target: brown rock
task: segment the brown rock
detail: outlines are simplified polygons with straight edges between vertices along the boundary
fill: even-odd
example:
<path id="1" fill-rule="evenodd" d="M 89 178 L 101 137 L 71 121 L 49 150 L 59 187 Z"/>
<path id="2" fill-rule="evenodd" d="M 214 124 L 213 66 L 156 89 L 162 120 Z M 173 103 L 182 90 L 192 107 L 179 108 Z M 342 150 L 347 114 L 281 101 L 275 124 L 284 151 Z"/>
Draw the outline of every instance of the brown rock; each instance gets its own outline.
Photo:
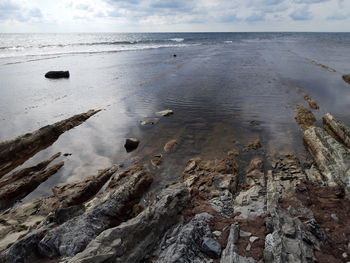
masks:
<path id="1" fill-rule="evenodd" d="M 165 150 L 163 151 L 168 152 L 174 149 L 174 148 L 177 144 L 177 141 L 174 139 L 169 141 L 165 144 L 164 149 Z"/>
<path id="2" fill-rule="evenodd" d="M 348 75 L 343 75 L 342 77 L 344 81 L 350 84 L 350 74 L 346 74 Z"/>
<path id="3" fill-rule="evenodd" d="M 306 93 L 304 97 L 305 101 L 307 101 L 311 109 L 315 109 L 313 110 L 319 109 L 319 107 L 317 103 L 310 97 L 311 96 L 307 94 Z"/>
<path id="4" fill-rule="evenodd" d="M 310 127 L 314 126 L 315 121 L 316 123 L 316 119 L 315 117 L 312 113 L 311 111 L 300 105 L 297 105 L 296 108 L 297 114 L 295 117 L 296 122 L 298 123 L 300 127 L 304 130 L 308 129 Z"/>

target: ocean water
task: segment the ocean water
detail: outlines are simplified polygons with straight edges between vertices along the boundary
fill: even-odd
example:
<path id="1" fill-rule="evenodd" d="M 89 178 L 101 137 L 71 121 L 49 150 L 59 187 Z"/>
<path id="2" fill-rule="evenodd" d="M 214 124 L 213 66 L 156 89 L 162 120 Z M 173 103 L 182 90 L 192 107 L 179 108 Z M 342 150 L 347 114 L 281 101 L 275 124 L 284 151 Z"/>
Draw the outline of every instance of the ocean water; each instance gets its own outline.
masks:
<path id="1" fill-rule="evenodd" d="M 322 114 L 329 112 L 349 125 L 350 86 L 342 80 L 342 74 L 350 74 L 350 34 L 342 33 L 180 33 L 112 34 L 0 34 L 0 140 L 7 140 L 93 108 L 104 109 L 83 124 L 63 134 L 52 146 L 36 155 L 20 168 L 38 163 L 56 152 L 73 153 L 67 157 L 61 157 L 58 161 L 65 160 L 65 165 L 61 170 L 36 189 L 26 200 L 39 196 L 49 195 L 51 187 L 57 184 L 79 180 L 115 163 L 128 165 L 135 159 L 148 166 L 155 178 L 152 191 L 179 179 L 188 159 L 195 157 L 212 160 L 225 157 L 228 151 L 239 151 L 237 160 L 242 172 L 252 156 L 263 156 L 267 163 L 276 152 L 295 152 L 301 156 L 305 154 L 301 132 L 294 120 L 296 104 L 307 105 L 303 97 L 307 93 L 319 104 L 320 109 L 312 112 L 317 116 L 319 126 Z M 150 126 L 141 126 L 139 121 L 156 117 L 155 112 L 165 109 L 174 109 L 174 115 L 162 118 L 157 124 Z M 44 78 L 44 74 L 51 70 L 70 70 L 70 79 L 51 80 Z M 123 145 L 128 136 L 140 139 L 140 146 L 130 154 L 125 151 Z M 251 141 L 257 139 L 263 144 L 261 149 L 247 152 L 243 150 Z M 163 149 L 165 143 L 175 138 L 179 143 L 174 151 L 166 154 Z M 153 167 L 149 161 L 157 154 L 162 154 L 164 159 L 161 167 Z M 319 65 L 327 66 L 331 71 Z"/>

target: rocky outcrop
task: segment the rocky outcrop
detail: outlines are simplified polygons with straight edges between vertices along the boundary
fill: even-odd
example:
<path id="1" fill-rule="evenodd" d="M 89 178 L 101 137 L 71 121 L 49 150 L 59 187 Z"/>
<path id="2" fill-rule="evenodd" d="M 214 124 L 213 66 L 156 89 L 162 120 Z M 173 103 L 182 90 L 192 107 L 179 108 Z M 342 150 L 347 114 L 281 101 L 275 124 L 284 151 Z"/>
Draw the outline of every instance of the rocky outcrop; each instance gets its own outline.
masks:
<path id="1" fill-rule="evenodd" d="M 350 84 L 350 74 L 346 74 L 348 75 L 343 75 L 342 77 L 344 81 Z"/>
<path id="2" fill-rule="evenodd" d="M 43 127 L 36 131 L 18 137 L 12 140 L 6 141 L 0 143 L 0 177 L 1 177 L 16 167 L 20 165 L 40 151 L 46 148 L 54 143 L 58 139 L 60 135 L 69 130 L 81 124 L 100 110 L 90 110 L 90 111 L 80 114 L 74 116 L 62 121 L 58 122 L 54 124 Z"/>
<path id="3" fill-rule="evenodd" d="M 51 258 L 62 256 L 72 256 L 84 250 L 87 245 L 102 232 L 107 229 L 124 221 L 129 217 L 128 213 L 134 204 L 138 202 L 144 192 L 152 182 L 152 178 L 146 170 L 139 168 L 140 169 L 125 180 L 126 171 L 115 175 L 116 180 L 121 182 L 112 184 L 118 186 L 115 190 L 111 190 L 103 197 L 93 200 L 91 207 L 88 207 L 85 213 L 72 219 L 57 227 L 49 231 L 44 238 L 40 241 L 39 246 L 41 254 Z"/>
<path id="4" fill-rule="evenodd" d="M 346 146 L 346 147 L 350 148 L 350 128 L 338 120 L 334 118 L 331 114 L 328 113 L 323 116 L 323 126 L 326 131 L 330 135 L 335 139 Z"/>
<path id="5" fill-rule="evenodd" d="M 99 172 L 97 176 L 90 176 L 81 181 L 53 187 L 52 190 L 54 196 L 61 205 L 61 206 L 66 207 L 83 203 L 87 201 L 97 194 L 97 193 L 101 188 L 111 177 L 118 169 L 116 165 L 109 168 L 103 170 Z"/>
<path id="6" fill-rule="evenodd" d="M 322 129 L 317 127 L 312 127 L 304 132 L 304 141 L 305 145 L 309 151 L 312 155 L 316 163 L 318 168 L 322 174 L 326 181 L 328 185 L 333 186 L 337 184 L 347 189 L 349 185 L 350 171 L 350 154 L 346 148 L 329 135 Z"/>
<path id="7" fill-rule="evenodd" d="M 311 111 L 300 105 L 297 105 L 296 108 L 297 114 L 295 117 L 296 122 L 297 122 L 302 129 L 303 130 L 305 130 L 309 128 L 310 127 L 314 126 L 316 119 L 314 115 L 313 115 Z"/>
<path id="8" fill-rule="evenodd" d="M 85 250 L 68 261 L 69 263 L 106 262 L 138 262 L 145 257 L 146 254 L 150 252 L 158 240 L 167 229 L 179 221 L 180 218 L 179 213 L 186 205 L 189 199 L 189 193 L 185 185 L 180 183 L 170 186 L 162 191 L 158 198 L 157 202 L 147 208 L 136 217 L 119 225 L 119 226 L 105 230 L 90 243 Z"/>
<path id="9" fill-rule="evenodd" d="M 69 78 L 70 76 L 70 75 L 69 71 L 50 71 L 45 74 L 45 78 L 57 79 L 62 78 Z"/>
<path id="10" fill-rule="evenodd" d="M 0 188 L 0 209 L 6 208 L 10 205 L 15 201 L 20 199 L 24 197 L 35 189 L 35 188 L 54 174 L 64 165 L 64 161 L 54 165 L 44 170 L 40 170 L 36 172 L 23 176 L 17 180 Z"/>

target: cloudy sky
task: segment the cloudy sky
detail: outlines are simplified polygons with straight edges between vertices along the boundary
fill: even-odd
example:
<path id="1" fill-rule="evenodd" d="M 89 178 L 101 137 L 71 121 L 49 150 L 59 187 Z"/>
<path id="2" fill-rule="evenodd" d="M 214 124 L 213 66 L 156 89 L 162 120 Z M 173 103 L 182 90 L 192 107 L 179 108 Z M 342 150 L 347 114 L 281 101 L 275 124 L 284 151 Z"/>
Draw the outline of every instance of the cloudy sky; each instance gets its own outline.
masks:
<path id="1" fill-rule="evenodd" d="M 350 31 L 350 0 L 58 0 L 0 0 L 0 32 L 131 32 L 210 31 L 311 31 Z"/>

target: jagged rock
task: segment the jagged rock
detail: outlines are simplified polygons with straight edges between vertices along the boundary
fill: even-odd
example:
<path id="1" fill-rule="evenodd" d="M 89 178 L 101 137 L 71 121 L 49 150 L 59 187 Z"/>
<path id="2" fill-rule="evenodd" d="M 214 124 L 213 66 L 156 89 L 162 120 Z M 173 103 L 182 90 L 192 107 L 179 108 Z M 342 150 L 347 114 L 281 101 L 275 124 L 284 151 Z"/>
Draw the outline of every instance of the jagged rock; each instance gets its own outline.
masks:
<path id="1" fill-rule="evenodd" d="M 236 223 L 231 225 L 230 230 L 229 236 L 227 242 L 226 248 L 223 250 L 221 258 L 220 263 L 254 263 L 256 262 L 253 258 L 240 256 L 237 252 L 237 248 L 236 243 L 239 237 L 240 229 L 239 230 L 239 225 L 240 224 Z"/>
<path id="2" fill-rule="evenodd" d="M 213 239 L 209 237 L 204 237 L 202 243 L 201 247 L 201 251 L 205 254 L 214 259 L 216 259 L 220 258 L 221 252 L 221 247 L 219 243 Z"/>
<path id="3" fill-rule="evenodd" d="M 61 155 L 61 153 L 57 153 L 49 158 L 49 159 L 42 162 L 34 166 L 27 168 L 25 168 L 15 172 L 8 176 L 4 178 L 0 179 L 0 189 L 7 185 L 8 185 L 25 177 L 29 177 L 36 173 L 36 172 L 44 170 L 50 163 Z"/>
<path id="4" fill-rule="evenodd" d="M 53 258 L 61 256 L 72 256 L 84 250 L 87 245 L 97 236 L 106 229 L 125 220 L 128 212 L 133 205 L 137 203 L 144 192 L 152 182 L 152 177 L 144 170 L 139 170 L 126 179 L 123 184 L 119 185 L 117 189 L 108 193 L 105 197 L 99 199 L 83 214 L 74 218 L 55 228 L 49 231 L 47 235 L 40 241 L 39 248 L 42 254 L 48 257 Z"/>
<path id="5" fill-rule="evenodd" d="M 350 84 L 350 74 L 346 75 L 343 75 L 342 77 L 344 81 Z"/>
<path id="6" fill-rule="evenodd" d="M 124 146 L 127 152 L 130 152 L 136 149 L 138 146 L 140 142 L 138 139 L 134 138 L 128 138 L 125 143 Z"/>
<path id="7" fill-rule="evenodd" d="M 177 144 L 177 141 L 175 140 L 171 140 L 167 142 L 164 147 L 164 151 L 167 152 L 171 151 Z"/>
<path id="8" fill-rule="evenodd" d="M 15 201 L 20 199 L 24 197 L 35 189 L 35 188 L 54 174 L 64 165 L 64 161 L 54 165 L 50 167 L 45 170 L 39 171 L 29 175 L 30 176 L 23 177 L 12 183 L 4 186 L 0 190 L 0 209 L 7 207 Z"/>
<path id="9" fill-rule="evenodd" d="M 297 114 L 295 117 L 296 122 L 297 122 L 302 129 L 303 130 L 305 130 L 309 128 L 310 127 L 314 126 L 314 124 L 316 121 L 316 119 L 312 112 L 304 107 L 300 105 L 297 105 L 296 108 Z"/>
<path id="10" fill-rule="evenodd" d="M 18 263 L 37 262 L 41 262 L 40 258 L 41 256 L 38 250 L 38 244 L 41 239 L 52 225 L 48 225 L 36 230 L 20 239 L 8 249 L 3 253 L 1 254 L 0 258 L 0 262 L 5 263 Z"/>
<path id="11" fill-rule="evenodd" d="M 345 188 L 349 187 L 350 171 L 350 154 L 344 146 L 339 143 L 322 129 L 317 127 L 312 127 L 304 132 L 304 142 L 307 148 L 312 155 L 322 175 L 326 178 L 329 185 L 333 185 L 337 184 Z"/>
<path id="12" fill-rule="evenodd" d="M 100 110 L 90 110 L 84 113 L 79 114 L 69 118 L 41 128 L 31 133 L 26 134 L 18 137 L 12 140 L 6 141 L 0 143 L 0 177 L 1 177 L 16 167 L 20 165 L 40 151 L 47 148 L 57 140 L 61 134 L 81 124 Z"/>
<path id="13" fill-rule="evenodd" d="M 168 110 L 163 110 L 155 113 L 157 114 L 155 115 L 161 116 L 165 116 L 163 117 L 169 116 L 173 114 L 174 114 L 173 110 L 167 109 Z"/>
<path id="14" fill-rule="evenodd" d="M 92 176 L 88 177 L 81 181 L 75 183 L 71 183 L 59 186 L 52 187 L 52 192 L 59 202 L 65 206 L 69 206 L 73 205 L 80 204 L 88 200 L 96 194 L 101 188 L 111 177 L 118 169 L 116 165 L 109 168 L 103 170 L 99 172 L 97 176 Z"/>
<path id="15" fill-rule="evenodd" d="M 105 262 L 138 262 L 143 258 L 152 250 L 157 241 L 167 229 L 179 221 L 179 213 L 189 201 L 189 193 L 185 185 L 179 183 L 171 186 L 163 190 L 159 196 L 158 201 L 148 207 L 136 217 L 125 222 L 116 227 L 107 229 L 89 243 L 86 249 L 69 260 L 70 263 Z"/>
<path id="16" fill-rule="evenodd" d="M 69 71 L 50 71 L 45 74 L 45 78 L 57 79 L 62 78 L 69 78 L 70 76 Z"/>
<path id="17" fill-rule="evenodd" d="M 209 262 L 201 252 L 201 248 L 203 240 L 206 236 L 211 236 L 210 228 L 209 227 L 209 223 L 213 220 L 213 216 L 207 213 L 196 214 L 193 219 L 186 224 L 177 226 L 174 230 L 169 232 L 164 239 L 160 244 L 160 253 L 156 263 L 194 262 L 198 263 L 203 262 Z"/>
<path id="18" fill-rule="evenodd" d="M 306 94 L 304 96 L 305 101 L 308 102 L 310 108 L 315 110 L 318 109 L 319 109 L 319 107 L 317 103 L 312 99 L 310 95 Z"/>
<path id="19" fill-rule="evenodd" d="M 338 120 L 334 118 L 331 114 L 328 113 L 323 116 L 323 126 L 326 131 L 330 135 L 335 139 L 341 143 L 343 143 L 346 147 L 350 148 L 350 128 Z"/>

